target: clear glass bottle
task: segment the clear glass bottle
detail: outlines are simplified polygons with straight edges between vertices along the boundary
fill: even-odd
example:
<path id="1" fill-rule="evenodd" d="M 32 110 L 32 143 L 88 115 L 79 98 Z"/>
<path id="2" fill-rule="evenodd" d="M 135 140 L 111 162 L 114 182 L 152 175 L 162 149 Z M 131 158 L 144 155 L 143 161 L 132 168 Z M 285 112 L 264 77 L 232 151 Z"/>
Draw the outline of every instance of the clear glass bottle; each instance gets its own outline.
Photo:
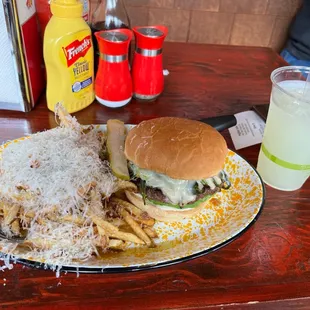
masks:
<path id="1" fill-rule="evenodd" d="M 95 7 L 92 11 L 94 12 L 91 17 L 90 24 L 92 31 L 95 56 L 95 71 L 97 71 L 98 63 L 99 51 L 97 41 L 94 35 L 95 32 L 103 30 L 111 30 L 124 28 L 126 29 L 130 29 L 131 25 L 129 17 L 127 13 L 125 5 L 123 0 L 97 0 L 97 3 Z M 130 61 L 131 50 L 129 48 L 129 59 Z"/>

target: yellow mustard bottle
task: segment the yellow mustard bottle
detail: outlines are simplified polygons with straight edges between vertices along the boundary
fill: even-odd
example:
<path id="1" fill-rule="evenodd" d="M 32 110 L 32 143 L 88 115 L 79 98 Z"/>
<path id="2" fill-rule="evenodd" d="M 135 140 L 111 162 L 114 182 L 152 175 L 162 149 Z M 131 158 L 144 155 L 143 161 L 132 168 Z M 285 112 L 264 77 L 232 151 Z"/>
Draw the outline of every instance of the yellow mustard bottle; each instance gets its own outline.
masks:
<path id="1" fill-rule="evenodd" d="M 51 11 L 53 15 L 47 25 L 44 34 L 44 58 L 47 76 L 47 84 L 46 93 L 47 105 L 49 109 L 54 112 L 56 103 L 60 102 L 70 114 L 82 109 L 90 105 L 95 100 L 94 87 L 94 53 L 91 32 L 90 28 L 83 18 L 83 5 L 81 1 L 77 0 L 52 0 L 50 4 Z"/>

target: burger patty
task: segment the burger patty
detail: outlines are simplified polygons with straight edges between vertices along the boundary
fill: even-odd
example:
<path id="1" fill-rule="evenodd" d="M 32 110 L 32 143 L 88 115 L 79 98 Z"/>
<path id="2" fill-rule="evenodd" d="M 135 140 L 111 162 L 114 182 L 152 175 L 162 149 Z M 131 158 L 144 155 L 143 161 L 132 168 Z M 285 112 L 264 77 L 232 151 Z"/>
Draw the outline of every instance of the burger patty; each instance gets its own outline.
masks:
<path id="1" fill-rule="evenodd" d="M 153 200 L 165 203 L 171 203 L 171 202 L 163 193 L 160 189 L 146 186 L 145 191 L 146 197 L 152 200 Z M 217 186 L 213 189 L 207 186 L 205 186 L 201 192 L 196 195 L 196 199 L 195 200 L 190 202 L 191 204 L 203 198 L 208 195 L 212 195 L 216 193 L 221 191 L 221 186 Z M 141 179 L 136 179 L 138 180 L 132 181 L 139 187 L 141 192 L 140 184 L 141 180 Z"/>
<path id="2" fill-rule="evenodd" d="M 146 196 L 150 199 L 166 203 L 171 203 L 171 201 L 163 194 L 161 190 L 157 188 L 147 187 L 146 188 Z M 212 195 L 216 193 L 217 192 L 221 191 L 221 188 L 219 187 L 214 188 L 213 190 L 207 187 L 204 187 L 203 192 L 196 195 L 196 199 L 195 200 L 190 202 L 191 204 L 203 198 L 208 195 Z"/>

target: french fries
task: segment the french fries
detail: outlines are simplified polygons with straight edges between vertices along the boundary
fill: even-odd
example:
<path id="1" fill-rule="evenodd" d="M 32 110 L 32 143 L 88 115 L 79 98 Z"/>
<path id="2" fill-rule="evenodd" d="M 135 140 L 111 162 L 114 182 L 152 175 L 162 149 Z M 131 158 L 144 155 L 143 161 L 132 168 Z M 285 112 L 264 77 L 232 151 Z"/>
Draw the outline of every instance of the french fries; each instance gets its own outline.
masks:
<path id="1" fill-rule="evenodd" d="M 112 197 L 110 201 L 113 203 L 114 202 L 119 205 L 123 207 L 132 214 L 138 217 L 141 216 L 141 215 L 143 211 L 142 211 L 138 208 L 132 204 L 122 199 L 120 199 L 116 197 Z"/>
<path id="2" fill-rule="evenodd" d="M 129 180 L 129 172 L 127 168 L 127 162 L 123 154 L 122 149 L 126 132 L 123 122 L 113 120 L 108 123 L 108 133 L 98 131 L 98 139 L 102 147 L 98 155 L 103 160 L 109 159 L 112 171 L 116 177 L 115 188 L 111 197 L 107 197 L 98 190 L 99 186 L 95 180 L 74 189 L 81 202 L 78 212 L 62 212 L 59 205 L 52 205 L 39 215 L 32 210 L 27 209 L 27 205 L 32 201 L 36 193 L 31 192 L 28 185 L 18 183 L 12 196 L 17 203 L 8 203 L 10 196 L 0 203 L 0 230 L 9 231 L 15 236 L 26 236 L 24 241 L 17 245 L 22 247 L 44 251 L 50 249 L 56 245 L 56 241 L 45 240 L 39 236 L 27 235 L 27 230 L 33 225 L 41 225 L 45 227 L 52 227 L 65 223 L 69 223 L 79 231 L 78 237 L 84 235 L 84 231 L 91 234 L 92 246 L 94 246 L 94 256 L 107 250 L 120 251 L 125 251 L 127 247 L 133 244 L 137 246 L 155 247 L 154 239 L 159 238 L 154 228 L 155 220 L 146 213 L 128 201 L 124 191 L 138 191 L 137 186 Z M 86 135 L 97 129 L 93 126 L 82 126 L 65 110 L 61 104 L 56 104 L 55 115 L 59 118 L 61 126 L 71 129 Z M 39 168 L 41 164 L 34 161 L 32 168 Z"/>
<path id="3" fill-rule="evenodd" d="M 21 230 L 20 226 L 19 221 L 20 220 L 16 219 L 12 222 L 11 226 L 11 230 L 15 236 L 19 236 L 21 234 Z"/>
<path id="4" fill-rule="evenodd" d="M 148 214 L 149 213 L 143 212 L 142 212 L 141 216 L 137 217 L 134 218 L 140 223 L 144 225 L 152 227 L 155 223 L 155 219 L 151 218 Z"/>
<path id="5" fill-rule="evenodd" d="M 90 191 L 95 187 L 96 187 L 97 183 L 94 181 L 90 183 L 83 187 L 80 187 L 77 191 L 78 195 L 83 198 L 86 198 Z"/>
<path id="6" fill-rule="evenodd" d="M 47 250 L 51 248 L 53 245 L 54 244 L 50 241 L 41 239 L 42 238 L 33 238 L 35 239 L 25 240 L 22 244 L 22 246 L 25 247 L 29 247 L 30 249 L 34 249 L 34 248 L 43 250 Z"/>
<path id="7" fill-rule="evenodd" d="M 110 239 L 109 241 L 108 248 L 113 250 L 124 251 L 126 248 L 126 243 L 124 241 L 116 239 Z"/>
<path id="8" fill-rule="evenodd" d="M 107 203 L 106 207 L 114 211 L 118 216 L 114 218 L 104 219 L 98 215 L 98 210 L 105 208 L 103 204 L 98 205 L 98 197 L 95 198 L 97 202 L 90 217 L 93 222 L 94 228 L 94 232 L 98 237 L 95 242 L 94 246 L 104 249 L 108 249 L 120 251 L 124 251 L 132 243 L 139 245 L 145 245 L 148 247 L 155 247 L 153 239 L 158 238 L 157 234 L 152 227 L 153 227 L 156 221 L 147 214 L 126 200 L 112 196 Z M 54 211 L 46 214 L 46 218 L 36 218 L 35 212 L 26 212 L 23 208 L 18 205 L 10 205 L 5 203 L 1 203 L 2 225 L 9 225 L 11 230 L 14 235 L 21 235 L 21 222 L 24 220 L 28 226 L 33 220 L 42 225 L 46 225 L 48 221 L 61 223 L 68 222 L 81 226 L 85 225 L 86 219 L 80 216 L 67 215 L 61 216 L 57 211 L 56 205 L 50 210 Z M 45 251 L 54 245 L 50 242 L 45 241 L 38 238 L 30 240 L 25 240 L 22 246 L 28 247 L 32 249 L 37 248 Z M 92 197 L 91 188 L 97 185 L 92 183 L 84 187 L 85 191 L 80 195 L 86 198 Z"/>
<path id="9" fill-rule="evenodd" d="M 127 241 L 138 244 L 144 244 L 143 240 L 140 239 L 140 238 L 133 234 L 120 231 L 119 229 L 110 223 L 102 219 L 97 216 L 91 216 L 91 217 L 93 221 L 97 226 L 98 230 L 101 235 L 104 233 L 113 238 L 122 240 Z"/>
<path id="10" fill-rule="evenodd" d="M 115 204 L 120 207 L 120 214 L 126 222 L 131 228 L 145 243 L 149 247 L 154 247 L 154 243 L 151 238 L 156 238 L 158 237 L 155 231 L 150 228 L 155 225 L 155 220 L 149 216 L 146 212 L 141 210 L 134 205 L 122 199 L 113 196 L 110 200 L 112 204 Z M 143 225 L 146 228 L 142 228 Z"/>
<path id="11" fill-rule="evenodd" d="M 123 210 L 120 211 L 120 213 L 123 217 L 124 219 L 133 230 L 140 239 L 144 241 L 145 244 L 149 247 L 153 246 L 152 245 L 152 242 L 150 238 L 130 215 L 127 211 L 123 209 Z"/>
<path id="12" fill-rule="evenodd" d="M 122 199 L 115 197 L 114 196 L 111 200 L 111 202 L 113 202 L 123 207 L 132 215 L 133 215 L 135 220 L 140 223 L 151 227 L 154 226 L 155 222 L 155 220 L 148 215 L 148 213 L 143 211 L 134 205 Z"/>
<path id="13" fill-rule="evenodd" d="M 20 208 L 18 205 L 13 205 L 5 204 L 3 207 L 4 218 L 3 225 L 6 226 L 11 225 L 11 224 L 15 219 L 17 215 Z"/>
<path id="14" fill-rule="evenodd" d="M 137 192 L 138 190 L 137 186 L 133 183 L 129 181 L 118 179 L 117 182 L 117 191 L 123 191 L 125 190 L 130 191 Z"/>
<path id="15" fill-rule="evenodd" d="M 79 226 L 83 226 L 84 222 L 85 224 L 85 219 L 81 218 L 83 217 L 68 215 L 61 217 L 59 215 L 55 214 L 49 214 L 47 216 L 49 220 L 61 223 L 65 222 L 69 222 L 77 224 Z"/>
<path id="16" fill-rule="evenodd" d="M 126 223 L 123 219 L 119 218 L 113 218 L 115 219 L 111 219 L 109 222 L 113 225 L 117 227 L 120 227 L 126 225 Z"/>
<path id="17" fill-rule="evenodd" d="M 154 230 L 150 227 L 144 227 L 143 230 L 151 239 L 155 239 L 159 237 L 158 236 L 155 230 Z"/>
<path id="18" fill-rule="evenodd" d="M 77 131 L 82 131 L 81 125 L 76 121 L 76 119 L 71 116 L 61 104 L 62 103 L 57 103 L 55 106 L 55 114 L 56 118 L 58 115 L 60 122 L 60 124 L 65 127 L 70 128 Z"/>

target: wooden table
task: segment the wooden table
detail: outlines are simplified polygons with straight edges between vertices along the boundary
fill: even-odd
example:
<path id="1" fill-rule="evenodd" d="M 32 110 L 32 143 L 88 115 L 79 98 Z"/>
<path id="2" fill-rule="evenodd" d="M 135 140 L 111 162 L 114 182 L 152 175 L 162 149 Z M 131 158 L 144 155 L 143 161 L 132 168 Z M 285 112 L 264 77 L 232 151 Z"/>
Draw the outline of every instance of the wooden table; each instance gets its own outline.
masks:
<path id="1" fill-rule="evenodd" d="M 34 306 L 49 309 L 57 309 L 65 305 L 69 309 L 86 309 L 91 306 L 95 309 L 251 309 L 310 309 L 310 184 L 308 181 L 302 190 L 289 193 L 277 191 L 267 187 L 267 200 L 263 211 L 257 223 L 239 238 L 225 247 L 213 253 L 197 259 L 169 267 L 148 271 L 120 274 L 81 275 L 77 278 L 75 274 L 62 275 L 58 280 L 52 271 L 37 270 L 17 265 L 10 271 L 0 272 L 0 306 L 23 306 L 28 309 Z M 104 123 L 110 118 L 118 118 L 127 123 L 134 123 L 159 116 L 178 116 L 196 119 L 206 117 L 240 112 L 248 109 L 255 104 L 268 103 L 271 86 L 269 77 L 272 70 L 286 63 L 272 50 L 265 48 L 257 48 L 167 43 L 164 50 L 165 67 L 171 73 L 166 79 L 165 91 L 158 101 L 153 103 L 142 103 L 132 102 L 127 107 L 115 110 L 105 108 L 96 103 L 75 115 L 82 124 Z M 54 114 L 48 111 L 44 99 L 34 110 L 27 114 L 5 111 L 0 111 L 0 142 L 55 126 Z M 238 151 L 255 166 L 259 149 L 259 145 Z M 234 149 L 227 131 L 224 134 L 229 146 Z"/>

